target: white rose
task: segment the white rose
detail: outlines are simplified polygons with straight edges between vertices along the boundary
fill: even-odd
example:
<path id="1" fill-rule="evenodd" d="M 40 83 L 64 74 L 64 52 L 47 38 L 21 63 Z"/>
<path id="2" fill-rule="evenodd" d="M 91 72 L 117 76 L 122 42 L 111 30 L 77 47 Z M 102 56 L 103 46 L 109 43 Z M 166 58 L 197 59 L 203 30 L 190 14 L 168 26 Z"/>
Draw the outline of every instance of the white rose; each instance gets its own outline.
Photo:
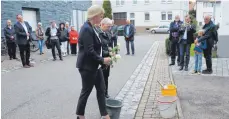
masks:
<path id="1" fill-rule="evenodd" d="M 121 55 L 120 54 L 116 54 L 115 57 L 117 59 L 121 59 Z"/>

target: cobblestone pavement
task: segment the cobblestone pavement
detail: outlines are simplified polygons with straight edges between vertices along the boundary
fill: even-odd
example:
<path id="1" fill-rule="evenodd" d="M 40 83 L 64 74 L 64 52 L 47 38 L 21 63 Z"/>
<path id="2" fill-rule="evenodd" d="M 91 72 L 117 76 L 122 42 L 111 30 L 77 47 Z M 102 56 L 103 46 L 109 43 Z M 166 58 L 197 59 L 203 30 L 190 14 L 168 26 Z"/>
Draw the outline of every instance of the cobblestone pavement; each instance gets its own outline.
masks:
<path id="1" fill-rule="evenodd" d="M 158 112 L 157 105 L 157 97 L 158 97 L 160 93 L 160 89 L 159 85 L 157 82 L 158 79 L 161 83 L 165 84 L 169 83 L 171 81 L 169 77 L 170 77 L 169 69 L 168 65 L 168 61 L 165 54 L 164 42 L 160 41 L 156 41 L 152 46 L 136 69 L 133 74 L 130 78 L 117 96 L 116 99 L 122 100 L 124 104 L 122 108 L 121 114 L 120 118 L 123 119 L 160 119 L 159 110 Z"/>
<path id="2" fill-rule="evenodd" d="M 210 74 L 201 74 L 204 76 L 224 76 L 228 77 L 229 75 L 229 58 L 214 58 L 213 57 L 212 62 L 213 73 L 209 75 Z M 195 75 L 197 74 L 192 74 L 192 72 L 194 68 L 195 64 L 194 61 L 194 57 L 191 57 L 190 60 L 189 67 L 189 71 L 179 71 L 179 67 L 177 65 L 173 66 L 172 65 L 172 70 L 173 74 L 186 75 Z M 206 69 L 206 65 L 204 57 L 202 60 L 202 69 Z"/>
<path id="3" fill-rule="evenodd" d="M 51 50 L 47 49 L 46 48 L 45 46 L 44 49 L 44 54 L 42 55 L 39 54 L 39 51 L 35 52 L 31 52 L 31 63 L 35 63 L 33 64 L 37 65 L 53 59 L 52 56 Z M 1 73 L 3 74 L 8 73 L 12 71 L 17 70 L 22 68 L 22 65 L 20 60 L 12 60 L 6 59 L 8 60 L 4 60 L 1 64 Z M 17 54 L 17 57 L 20 58 L 20 56 L 21 55 Z"/>

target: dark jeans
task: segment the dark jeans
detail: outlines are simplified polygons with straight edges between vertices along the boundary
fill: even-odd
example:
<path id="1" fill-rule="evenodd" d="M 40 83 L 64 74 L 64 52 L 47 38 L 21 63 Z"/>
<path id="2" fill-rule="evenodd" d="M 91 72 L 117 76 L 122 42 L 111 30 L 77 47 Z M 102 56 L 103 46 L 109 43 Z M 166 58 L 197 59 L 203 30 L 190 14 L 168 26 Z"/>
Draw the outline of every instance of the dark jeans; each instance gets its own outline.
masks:
<path id="1" fill-rule="evenodd" d="M 172 38 L 171 45 L 171 59 L 172 63 L 175 63 L 176 56 L 176 54 L 178 58 L 177 59 L 178 64 L 180 61 L 180 57 L 179 53 L 180 55 L 179 50 L 179 45 L 178 40 L 180 39 L 176 38 Z"/>
<path id="2" fill-rule="evenodd" d="M 116 47 L 117 45 L 117 37 L 113 37 L 111 38 L 112 46 L 112 47 Z"/>
<path id="3" fill-rule="evenodd" d="M 61 60 L 62 56 L 61 53 L 60 44 L 59 40 L 55 39 L 57 40 L 51 40 L 52 48 L 52 54 L 54 59 L 56 59 L 55 46 L 57 48 L 59 57 Z"/>
<path id="4" fill-rule="evenodd" d="M 108 114 L 106 110 L 105 95 L 105 90 L 104 79 L 101 67 L 100 69 L 96 69 L 95 71 L 90 71 L 82 69 L 79 69 L 79 72 L 81 76 L 82 82 L 82 88 L 80 96 L 78 102 L 76 114 L 79 115 L 84 115 L 85 113 L 85 109 L 88 98 L 94 86 L 95 86 L 97 93 L 97 99 L 99 106 L 99 108 L 101 116 L 106 116 Z"/>
<path id="5" fill-rule="evenodd" d="M 77 44 L 71 44 L 71 54 L 77 54 Z"/>
<path id="6" fill-rule="evenodd" d="M 21 59 L 22 63 L 23 66 L 28 65 L 30 65 L 30 60 L 29 62 L 30 56 L 30 44 L 29 43 L 25 45 L 17 45 L 19 46 L 20 54 Z"/>
<path id="7" fill-rule="evenodd" d="M 181 43 L 179 44 L 180 52 L 180 65 L 182 66 L 186 65 L 184 66 L 188 66 L 190 59 L 190 50 L 191 44 L 185 44 Z M 184 55 L 185 57 L 185 64 L 184 61 Z"/>
<path id="8" fill-rule="evenodd" d="M 208 43 L 207 46 L 207 48 L 203 50 L 205 59 L 206 61 L 207 70 L 211 71 L 212 69 L 212 45 L 211 47 Z"/>
<path id="9" fill-rule="evenodd" d="M 16 58 L 16 46 L 15 42 L 11 42 L 13 43 L 7 43 L 8 53 L 9 57 L 12 58 Z"/>
<path id="10" fill-rule="evenodd" d="M 130 54 L 129 48 L 129 44 L 131 44 L 131 50 L 133 55 L 135 52 L 134 44 L 134 40 L 126 40 L 126 44 L 127 54 Z"/>
<path id="11" fill-rule="evenodd" d="M 108 80 L 110 72 L 110 66 L 107 66 L 103 65 L 102 69 L 104 77 L 105 85 L 105 93 L 107 96 L 108 92 Z"/>

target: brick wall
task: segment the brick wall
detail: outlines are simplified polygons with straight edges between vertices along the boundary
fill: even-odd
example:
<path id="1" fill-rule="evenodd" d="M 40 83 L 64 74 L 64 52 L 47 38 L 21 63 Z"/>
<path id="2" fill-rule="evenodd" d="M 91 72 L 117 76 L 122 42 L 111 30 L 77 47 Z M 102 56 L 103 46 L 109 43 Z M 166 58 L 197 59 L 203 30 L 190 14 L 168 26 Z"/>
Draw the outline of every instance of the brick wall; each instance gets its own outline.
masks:
<path id="1" fill-rule="evenodd" d="M 87 8 L 91 6 L 91 0 L 86 0 L 82 1 L 38 1 L 1 1 L 1 27 L 2 30 L 6 25 L 6 20 L 9 19 L 11 20 L 13 24 L 16 22 L 16 15 L 18 14 L 22 14 L 22 7 L 24 8 L 28 8 L 35 9 L 39 11 L 37 15 L 40 15 L 40 19 L 37 19 L 37 22 L 42 22 L 44 28 L 45 28 L 51 23 L 48 23 L 52 20 L 55 20 L 57 23 L 62 22 L 66 22 L 66 21 L 70 23 L 71 21 L 72 14 L 72 10 L 78 10 L 76 9 L 83 10 L 87 10 Z"/>

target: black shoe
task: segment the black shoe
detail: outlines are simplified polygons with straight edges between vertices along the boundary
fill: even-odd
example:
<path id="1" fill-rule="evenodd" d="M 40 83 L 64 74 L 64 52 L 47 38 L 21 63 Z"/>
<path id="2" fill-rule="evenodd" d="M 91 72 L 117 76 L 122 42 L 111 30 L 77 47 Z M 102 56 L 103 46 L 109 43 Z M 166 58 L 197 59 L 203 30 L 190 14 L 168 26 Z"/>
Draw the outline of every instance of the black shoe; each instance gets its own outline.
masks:
<path id="1" fill-rule="evenodd" d="M 185 71 L 188 71 L 188 66 L 185 66 Z"/>
<path id="2" fill-rule="evenodd" d="M 12 58 L 17 60 L 19 58 L 16 57 Z"/>
<path id="3" fill-rule="evenodd" d="M 170 66 L 175 65 L 175 63 L 173 62 L 168 65 Z"/>
<path id="4" fill-rule="evenodd" d="M 10 60 L 12 60 L 11 56 L 9 59 Z"/>
<path id="5" fill-rule="evenodd" d="M 134 53 L 132 53 L 132 56 L 134 56 Z"/>
<path id="6" fill-rule="evenodd" d="M 204 71 L 203 69 L 202 74 L 212 74 L 214 72 L 210 69 L 211 70 L 207 69 L 205 70 Z"/>
<path id="7" fill-rule="evenodd" d="M 60 58 L 61 61 L 63 61 L 63 58 Z"/>
<path id="8" fill-rule="evenodd" d="M 182 65 L 179 69 L 180 71 L 183 70 L 183 66 Z"/>
<path id="9" fill-rule="evenodd" d="M 56 61 L 56 58 L 54 58 L 53 61 Z"/>
<path id="10" fill-rule="evenodd" d="M 128 55 L 130 55 L 130 53 L 125 54 Z"/>
<path id="11" fill-rule="evenodd" d="M 110 98 L 110 97 L 107 93 L 105 96 L 106 98 Z"/>
<path id="12" fill-rule="evenodd" d="M 177 65 L 180 66 L 181 66 L 179 61 L 178 63 L 177 61 Z"/>

